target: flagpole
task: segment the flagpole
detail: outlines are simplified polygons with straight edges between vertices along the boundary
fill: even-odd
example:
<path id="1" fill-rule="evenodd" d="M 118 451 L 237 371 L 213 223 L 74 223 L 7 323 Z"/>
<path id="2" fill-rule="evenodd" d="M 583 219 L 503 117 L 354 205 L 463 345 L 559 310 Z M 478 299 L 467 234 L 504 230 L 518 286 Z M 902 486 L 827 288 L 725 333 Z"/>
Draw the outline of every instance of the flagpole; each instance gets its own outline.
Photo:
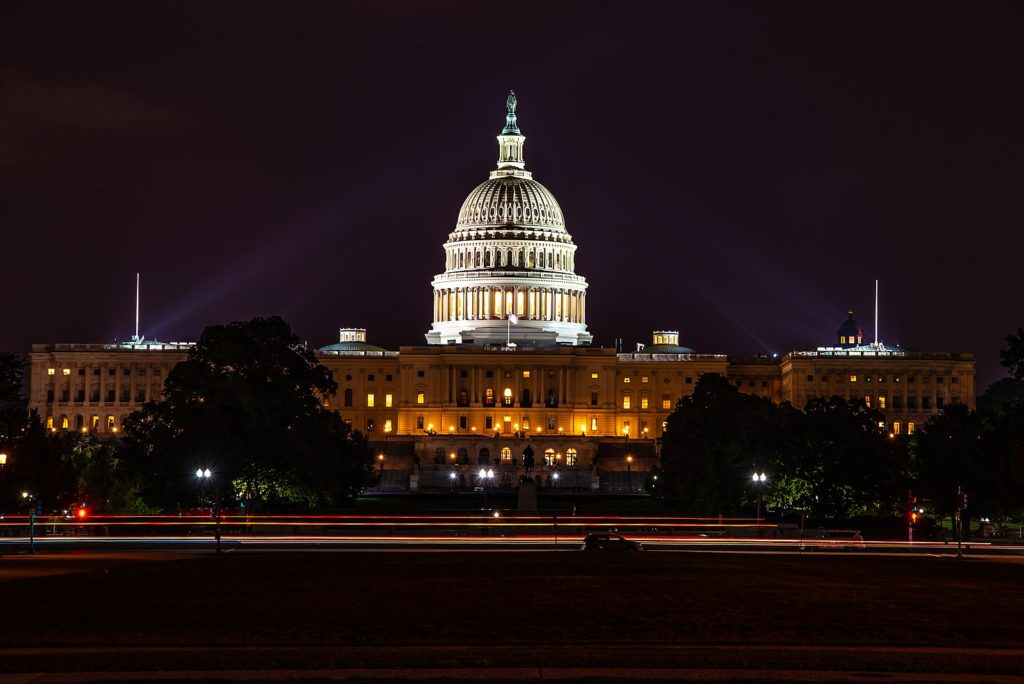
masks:
<path id="1" fill-rule="evenodd" d="M 506 318 L 507 322 L 507 332 L 506 347 L 510 346 L 510 333 L 511 319 L 509 315 L 508 314 Z"/>

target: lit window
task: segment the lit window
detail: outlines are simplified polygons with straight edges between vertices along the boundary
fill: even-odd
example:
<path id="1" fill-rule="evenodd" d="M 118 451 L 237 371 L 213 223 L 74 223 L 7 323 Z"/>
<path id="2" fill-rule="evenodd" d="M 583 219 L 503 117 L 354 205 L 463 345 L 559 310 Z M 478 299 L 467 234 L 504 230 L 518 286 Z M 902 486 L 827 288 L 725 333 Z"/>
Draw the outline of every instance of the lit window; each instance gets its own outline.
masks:
<path id="1" fill-rule="evenodd" d="M 50 376 L 54 376 L 55 374 L 55 368 L 48 368 L 47 373 Z"/>
<path id="2" fill-rule="evenodd" d="M 893 424 L 893 433 L 898 436 L 901 432 L 901 425 L 900 421 L 895 421 Z"/>
<path id="3" fill-rule="evenodd" d="M 671 410 L 672 406 L 671 405 L 671 399 L 667 395 L 663 395 L 662 404 L 662 410 Z"/>
<path id="4" fill-rule="evenodd" d="M 591 375 L 591 379 L 598 379 L 599 377 L 599 373 L 597 372 L 592 372 Z"/>
<path id="5" fill-rule="evenodd" d="M 388 419 L 389 420 L 385 420 L 384 427 L 384 431 L 389 434 L 392 430 L 392 420 Z"/>
<path id="6" fill-rule="evenodd" d="M 506 463 L 510 463 L 512 458 L 512 453 L 510 447 L 504 447 L 501 449 L 500 456 L 501 462 Z"/>
<path id="7" fill-rule="evenodd" d="M 844 336 L 840 336 L 840 344 L 846 344 L 846 337 Z"/>
<path id="8" fill-rule="evenodd" d="M 523 371 L 522 372 L 522 377 L 526 379 L 530 378 L 531 374 L 529 370 L 525 370 Z"/>
<path id="9" fill-rule="evenodd" d="M 627 384 L 631 382 L 631 380 L 628 376 L 623 378 L 623 383 L 625 383 Z"/>
<path id="10" fill-rule="evenodd" d="M 53 427 L 54 419 L 53 421 L 53 416 L 48 416 L 46 420 L 46 425 L 47 429 L 52 429 Z"/>
<path id="11" fill-rule="evenodd" d="M 552 448 L 547 448 L 544 453 L 544 465 L 549 466 L 555 466 L 555 450 Z"/>
<path id="12" fill-rule="evenodd" d="M 591 431 L 593 432 L 597 432 L 598 428 L 598 423 L 596 418 L 592 418 L 591 421 Z"/>
<path id="13" fill-rule="evenodd" d="M 911 421 L 912 422 L 908 422 L 907 427 L 907 434 L 909 435 L 914 433 L 915 429 L 915 423 Z"/>
<path id="14" fill-rule="evenodd" d="M 865 395 L 864 400 L 865 405 L 869 408 L 871 407 L 872 397 L 869 395 Z"/>
<path id="15" fill-rule="evenodd" d="M 885 409 L 886 407 L 886 397 L 884 396 L 879 396 L 878 400 L 880 409 Z"/>
<path id="16" fill-rule="evenodd" d="M 857 375 L 851 375 L 850 378 L 850 382 L 852 383 L 857 382 Z"/>
<path id="17" fill-rule="evenodd" d="M 641 382 L 645 384 L 648 383 L 648 376 L 642 376 L 641 378 Z"/>
<path id="18" fill-rule="evenodd" d="M 631 397 L 628 395 L 624 395 L 622 402 L 622 408 L 625 410 L 629 410 L 631 407 Z"/>
<path id="19" fill-rule="evenodd" d="M 569 448 L 566 452 L 566 466 L 573 466 L 577 465 L 577 450 L 573 448 Z"/>
<path id="20" fill-rule="evenodd" d="M 417 394 L 417 398 L 416 403 L 419 404 L 424 404 L 425 402 L 425 393 L 423 392 L 418 392 Z"/>
<path id="21" fill-rule="evenodd" d="M 385 393 L 385 406 L 390 408 L 393 404 L 393 396 L 391 393 L 387 393 L 386 395 Z"/>
<path id="22" fill-rule="evenodd" d="M 372 393 L 368 393 L 366 403 L 367 407 L 374 407 L 375 405 L 375 395 Z"/>
<path id="23" fill-rule="evenodd" d="M 65 376 L 69 376 L 70 374 L 70 369 L 68 368 L 64 368 L 62 371 L 63 375 Z"/>
<path id="24" fill-rule="evenodd" d="M 505 388 L 503 392 L 503 396 L 507 398 L 511 398 L 512 394 L 512 390 L 509 388 Z"/>
<path id="25" fill-rule="evenodd" d="M 69 424 L 68 417 L 66 416 L 62 416 L 61 421 L 61 428 L 64 429 L 68 429 Z"/>

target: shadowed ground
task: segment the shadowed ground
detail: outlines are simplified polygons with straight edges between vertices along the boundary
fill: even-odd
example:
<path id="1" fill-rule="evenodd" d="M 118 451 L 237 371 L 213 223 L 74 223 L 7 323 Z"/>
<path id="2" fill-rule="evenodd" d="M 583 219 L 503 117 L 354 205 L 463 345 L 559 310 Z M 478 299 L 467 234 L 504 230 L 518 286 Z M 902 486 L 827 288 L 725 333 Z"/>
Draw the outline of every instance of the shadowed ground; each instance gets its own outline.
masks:
<path id="1" fill-rule="evenodd" d="M 0 671 L 272 669 L 570 667 L 639 668 L 742 668 L 1021 673 L 1024 642 L 1024 564 L 1017 561 L 917 557 L 895 558 L 845 554 L 775 555 L 767 554 L 659 553 L 595 555 L 572 552 L 448 552 L 242 551 L 223 554 L 157 552 L 0 558 L 0 600 L 5 618 L 0 629 Z M 71 574 L 36 576 L 48 572 L 72 569 Z"/>

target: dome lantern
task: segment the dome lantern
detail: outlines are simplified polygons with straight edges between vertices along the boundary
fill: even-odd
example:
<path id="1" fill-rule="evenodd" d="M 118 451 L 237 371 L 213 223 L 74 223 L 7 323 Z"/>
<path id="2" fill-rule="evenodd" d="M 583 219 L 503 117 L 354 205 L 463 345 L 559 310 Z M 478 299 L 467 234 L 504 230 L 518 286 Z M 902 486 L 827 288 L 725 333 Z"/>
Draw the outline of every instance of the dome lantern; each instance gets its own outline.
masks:
<path id="1" fill-rule="evenodd" d="M 510 91 L 506 104 L 508 111 L 506 118 L 506 123 L 501 133 L 498 137 L 499 149 L 498 171 L 491 174 L 492 178 L 505 172 L 515 174 L 515 170 L 521 172 L 525 169 L 523 157 L 523 147 L 525 140 L 518 127 L 516 113 L 517 101 L 514 91 Z"/>

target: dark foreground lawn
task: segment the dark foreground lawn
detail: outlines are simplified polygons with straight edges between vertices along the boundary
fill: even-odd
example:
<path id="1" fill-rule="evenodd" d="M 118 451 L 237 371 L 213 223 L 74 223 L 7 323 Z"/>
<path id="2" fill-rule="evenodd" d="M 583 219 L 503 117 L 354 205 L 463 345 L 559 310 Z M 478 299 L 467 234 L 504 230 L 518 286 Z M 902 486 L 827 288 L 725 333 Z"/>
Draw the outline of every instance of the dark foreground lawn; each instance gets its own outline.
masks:
<path id="1" fill-rule="evenodd" d="M 156 552 L 121 558 L 84 554 L 79 558 L 53 556 L 43 561 L 59 571 L 62 562 L 86 571 L 60 575 L 16 577 L 0 582 L 0 672 L 135 669 L 422 667 L 741 667 L 968 671 L 1024 673 L 1024 652 L 999 650 L 1024 647 L 1024 564 L 1012 561 L 918 557 L 889 558 L 854 554 L 758 555 L 653 552 L 601 557 L 574 552 L 423 552 L 241 551 L 216 556 L 209 552 L 182 554 Z M 0 574 L 22 562 L 26 559 L 0 558 Z"/>

